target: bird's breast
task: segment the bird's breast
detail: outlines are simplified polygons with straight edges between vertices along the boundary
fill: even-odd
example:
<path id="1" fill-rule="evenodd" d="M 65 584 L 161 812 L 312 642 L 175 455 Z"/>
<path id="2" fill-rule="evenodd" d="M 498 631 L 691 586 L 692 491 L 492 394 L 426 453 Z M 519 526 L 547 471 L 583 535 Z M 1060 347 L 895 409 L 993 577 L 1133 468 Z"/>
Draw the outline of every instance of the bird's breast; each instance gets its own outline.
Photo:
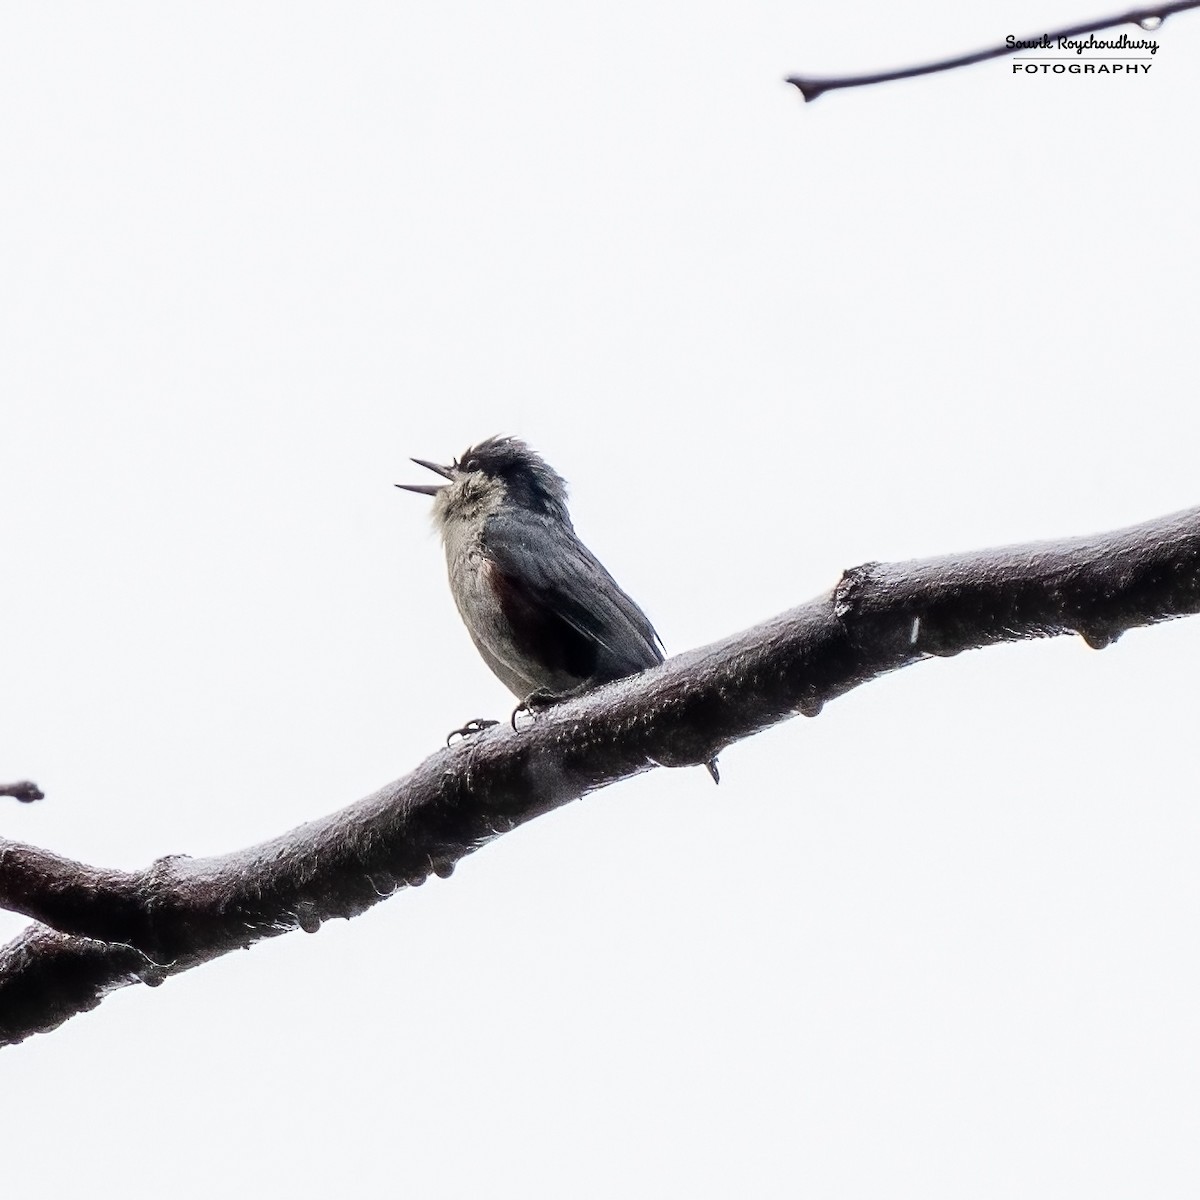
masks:
<path id="1" fill-rule="evenodd" d="M 513 694 L 522 699 L 545 682 L 533 671 L 533 665 L 516 644 L 513 630 L 500 602 L 495 569 L 478 537 L 446 537 L 445 546 L 450 586 L 457 609 L 476 647 L 490 669 Z"/>

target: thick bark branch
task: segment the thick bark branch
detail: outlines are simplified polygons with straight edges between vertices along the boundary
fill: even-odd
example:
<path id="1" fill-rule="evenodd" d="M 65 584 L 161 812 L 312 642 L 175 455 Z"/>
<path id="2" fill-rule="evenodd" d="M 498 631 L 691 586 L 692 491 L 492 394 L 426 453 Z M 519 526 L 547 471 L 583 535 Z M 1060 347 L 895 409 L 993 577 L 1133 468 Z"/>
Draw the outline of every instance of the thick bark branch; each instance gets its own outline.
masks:
<path id="1" fill-rule="evenodd" d="M 1135 24 L 1147 31 L 1156 31 L 1167 17 L 1177 12 L 1200 7 L 1200 0 L 1180 0 L 1172 3 L 1133 10 L 1117 16 L 1099 19 L 1079 25 L 1021 38 L 1017 46 L 1005 45 L 932 63 L 865 75 L 822 78 L 796 75 L 789 77 L 786 82 L 798 88 L 807 103 L 828 91 L 864 86 L 959 68 L 994 58 L 1008 56 L 1025 48 L 1024 44 L 1046 39 L 1055 44 L 1061 39 L 1072 39 L 1124 24 Z"/>
<path id="2" fill-rule="evenodd" d="M 17 1042 L 98 1004 L 108 991 L 138 981 L 149 984 L 270 936 L 298 928 L 313 932 L 329 918 L 355 916 L 400 888 L 450 874 L 456 861 L 508 830 L 608 784 L 658 765 L 704 764 L 726 745 L 798 713 L 815 717 L 824 703 L 882 674 L 927 658 L 1024 638 L 1079 632 L 1092 647 L 1106 647 L 1126 629 L 1200 611 L 1200 508 L 1101 536 L 893 564 L 870 563 L 847 571 L 833 591 L 748 631 L 671 659 L 662 666 L 560 705 L 515 734 L 505 723 L 434 755 L 409 775 L 350 807 L 245 851 L 208 859 L 165 857 L 143 872 L 104 871 L 0 838 L 0 906 L 41 921 L 0 951 L 0 1044 Z"/>

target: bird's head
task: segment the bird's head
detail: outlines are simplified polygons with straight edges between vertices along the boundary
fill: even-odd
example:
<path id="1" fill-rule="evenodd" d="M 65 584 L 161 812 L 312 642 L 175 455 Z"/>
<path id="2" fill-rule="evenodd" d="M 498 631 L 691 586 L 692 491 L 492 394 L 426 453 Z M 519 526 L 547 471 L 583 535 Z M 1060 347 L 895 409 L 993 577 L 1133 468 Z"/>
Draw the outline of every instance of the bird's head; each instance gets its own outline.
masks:
<path id="1" fill-rule="evenodd" d="M 466 450 L 459 459 L 447 466 L 415 458 L 411 461 L 443 477 L 447 482 L 438 485 L 396 484 L 399 488 L 434 497 L 434 522 L 443 527 L 448 521 L 481 519 L 510 504 L 563 521 L 569 526 L 566 483 L 536 452 L 520 439 L 496 436 Z"/>

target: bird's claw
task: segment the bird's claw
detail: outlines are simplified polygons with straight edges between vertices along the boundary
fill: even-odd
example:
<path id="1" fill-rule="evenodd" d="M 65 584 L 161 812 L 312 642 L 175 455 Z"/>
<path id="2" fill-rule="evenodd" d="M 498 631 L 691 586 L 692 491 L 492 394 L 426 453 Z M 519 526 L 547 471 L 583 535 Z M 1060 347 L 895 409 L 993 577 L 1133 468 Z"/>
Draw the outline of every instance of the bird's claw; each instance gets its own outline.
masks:
<path id="1" fill-rule="evenodd" d="M 559 702 L 563 697 L 547 689 L 537 689 L 528 695 L 516 706 L 511 716 L 511 725 L 515 732 L 517 728 L 517 718 L 519 714 L 526 712 L 533 715 L 550 707 Z"/>
<path id="2" fill-rule="evenodd" d="M 446 745 L 450 746 L 455 737 L 468 738 L 498 724 L 497 720 L 477 718 L 469 721 L 462 727 L 451 731 L 446 737 Z"/>

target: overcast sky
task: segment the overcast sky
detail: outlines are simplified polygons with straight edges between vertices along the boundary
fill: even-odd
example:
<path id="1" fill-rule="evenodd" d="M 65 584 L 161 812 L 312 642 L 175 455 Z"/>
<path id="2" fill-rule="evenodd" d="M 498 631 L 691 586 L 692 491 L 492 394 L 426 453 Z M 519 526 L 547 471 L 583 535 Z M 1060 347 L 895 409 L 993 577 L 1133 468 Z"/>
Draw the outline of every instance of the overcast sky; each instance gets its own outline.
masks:
<path id="1" fill-rule="evenodd" d="M 824 591 L 851 565 L 1108 529 L 1200 503 L 1194 147 L 1200 103 L 1200 14 L 1169 20 L 1147 75 L 1015 76 L 1010 61 L 802 103 L 784 75 L 890 68 L 1107 13 L 1114 3 L 771 3 L 289 3 L 6 5 L 0 15 L 0 662 L 0 779 L 35 778 L 47 801 L 0 807 L 2 834 L 107 866 L 141 868 L 162 854 L 233 851 L 349 803 L 415 767 L 464 719 L 511 708 L 457 621 L 425 499 L 392 488 L 497 431 L 524 436 L 571 482 L 576 527 L 677 651 L 723 637 Z M 540 819 L 358 919 L 280 938 L 166 982 L 122 991 L 55 1032 L 0 1053 L 6 1196 L 417 1195 L 427 1197 L 1193 1197 L 1200 1188 L 1200 809 L 1196 792 L 1196 620 L 1131 633 L 1102 654 L 1075 638 L 989 650 L 913 667 L 724 752 L 719 790 L 700 769 L 653 772 Z M 5 940 L 26 922 L 0 913 Z"/>

